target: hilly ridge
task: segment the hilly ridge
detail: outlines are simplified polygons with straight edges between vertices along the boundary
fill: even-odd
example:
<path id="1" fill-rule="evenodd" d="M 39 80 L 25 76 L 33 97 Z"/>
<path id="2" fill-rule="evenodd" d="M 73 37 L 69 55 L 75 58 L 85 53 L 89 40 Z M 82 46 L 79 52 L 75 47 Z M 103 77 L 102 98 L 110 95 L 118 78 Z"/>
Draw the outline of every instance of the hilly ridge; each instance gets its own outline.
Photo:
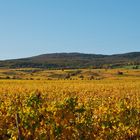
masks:
<path id="1" fill-rule="evenodd" d="M 71 68 L 101 68 L 108 67 L 112 68 L 119 67 L 126 65 L 140 65 L 140 52 L 130 52 L 132 53 L 117 54 L 111 55 L 93 54 L 75 53 L 60 53 L 44 54 L 36 56 L 26 58 L 18 59 L 14 59 L 10 60 L 0 61 L 0 67 L 9 68 L 25 68 L 23 67 L 30 68 L 45 68 L 52 69 Z"/>

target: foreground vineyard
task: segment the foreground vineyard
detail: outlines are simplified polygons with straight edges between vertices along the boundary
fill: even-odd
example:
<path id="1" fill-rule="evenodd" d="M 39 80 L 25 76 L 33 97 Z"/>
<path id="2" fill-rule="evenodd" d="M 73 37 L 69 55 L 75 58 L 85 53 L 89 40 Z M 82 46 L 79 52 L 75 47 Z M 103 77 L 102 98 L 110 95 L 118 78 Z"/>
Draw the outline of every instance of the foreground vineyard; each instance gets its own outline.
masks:
<path id="1" fill-rule="evenodd" d="M 127 139 L 138 140 L 140 137 L 140 79 L 135 77 L 136 78 L 121 78 L 117 80 L 106 79 L 97 81 L 95 80 L 53 80 L 48 81 L 44 80 L 38 80 L 34 81 L 26 80 L 1 80 L 0 83 L 0 139 L 4 140 L 9 139 L 28 139 L 53 140 L 57 139 L 66 140 L 88 140 L 92 139 L 103 140 L 111 140 L 109 139 L 122 140 Z"/>

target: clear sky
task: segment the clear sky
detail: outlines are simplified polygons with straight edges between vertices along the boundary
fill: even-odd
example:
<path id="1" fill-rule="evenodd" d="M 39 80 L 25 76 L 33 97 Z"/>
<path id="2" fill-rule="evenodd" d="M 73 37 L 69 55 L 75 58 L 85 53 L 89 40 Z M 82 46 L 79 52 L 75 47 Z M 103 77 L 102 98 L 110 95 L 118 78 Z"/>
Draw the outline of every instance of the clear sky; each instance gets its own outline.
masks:
<path id="1" fill-rule="evenodd" d="M 39 54 L 59 52 L 80 52 L 87 53 L 108 54 L 121 53 L 135 51 L 140 51 L 140 0 L 0 0 L 0 59 L 18 58 L 37 55 Z"/>

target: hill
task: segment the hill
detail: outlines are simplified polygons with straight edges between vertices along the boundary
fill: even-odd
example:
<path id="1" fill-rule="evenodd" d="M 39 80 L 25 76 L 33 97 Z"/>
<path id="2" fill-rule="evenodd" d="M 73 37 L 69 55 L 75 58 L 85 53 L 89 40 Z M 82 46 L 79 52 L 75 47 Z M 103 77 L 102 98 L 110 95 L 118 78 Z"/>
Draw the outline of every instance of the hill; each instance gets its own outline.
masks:
<path id="1" fill-rule="evenodd" d="M 59 53 L 45 54 L 37 56 L 27 58 L 17 59 L 10 60 L 0 61 L 0 67 L 9 68 L 25 68 L 23 67 L 30 68 L 44 68 L 53 69 L 72 68 L 104 68 L 108 67 L 113 68 L 125 66 L 134 65 L 140 65 L 140 52 L 130 52 L 132 53 L 118 54 L 111 55 L 93 54 L 74 53 Z"/>

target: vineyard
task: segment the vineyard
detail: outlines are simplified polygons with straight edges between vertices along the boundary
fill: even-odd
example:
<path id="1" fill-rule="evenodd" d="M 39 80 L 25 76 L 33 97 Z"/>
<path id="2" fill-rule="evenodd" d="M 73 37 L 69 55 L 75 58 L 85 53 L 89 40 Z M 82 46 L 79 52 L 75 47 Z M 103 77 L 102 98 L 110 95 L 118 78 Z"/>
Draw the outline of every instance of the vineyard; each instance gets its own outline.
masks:
<path id="1" fill-rule="evenodd" d="M 95 78 L 90 80 L 86 74 L 88 72 L 82 72 L 74 77 L 66 79 L 44 79 L 43 74 L 46 72 L 43 72 L 39 75 L 33 73 L 30 77 L 34 75 L 34 80 L 28 78 L 23 75 L 23 79 L 18 79 L 12 78 L 8 75 L 9 78 L 0 80 L 0 139 L 4 140 L 71 140 L 139 140 L 140 138 L 140 72 L 138 69 L 136 73 L 136 71 L 128 70 L 128 74 L 112 75 L 117 72 L 111 71 L 106 72 L 104 69 L 105 73 L 97 74 L 93 73 Z M 83 78 L 78 76 L 82 74 Z M 1 77 L 6 75 L 0 74 Z M 84 79 L 83 77 L 87 77 Z"/>

